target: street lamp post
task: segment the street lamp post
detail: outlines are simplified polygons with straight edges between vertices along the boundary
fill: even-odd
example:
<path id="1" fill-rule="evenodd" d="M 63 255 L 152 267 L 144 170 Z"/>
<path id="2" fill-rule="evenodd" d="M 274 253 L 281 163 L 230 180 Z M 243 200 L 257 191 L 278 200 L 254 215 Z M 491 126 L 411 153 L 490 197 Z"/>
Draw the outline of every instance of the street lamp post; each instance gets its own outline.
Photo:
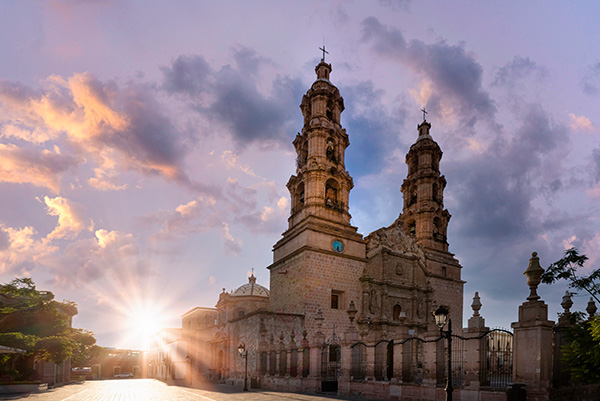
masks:
<path id="1" fill-rule="evenodd" d="M 248 363 L 248 351 L 245 347 L 245 345 L 242 341 L 238 347 L 238 351 L 241 357 L 245 358 L 245 365 L 244 382 L 244 386 L 243 391 L 248 391 L 247 381 Z"/>
<path id="2" fill-rule="evenodd" d="M 441 305 L 433 314 L 435 319 L 436 324 L 440 329 L 440 334 L 442 338 L 447 338 L 448 342 L 447 374 L 447 382 L 445 390 L 446 392 L 446 401 L 452 401 L 453 386 L 452 383 L 452 369 L 451 365 L 452 355 L 452 324 L 451 319 L 448 319 L 449 310 Z M 448 324 L 448 330 L 444 332 L 443 328 L 447 322 Z"/>

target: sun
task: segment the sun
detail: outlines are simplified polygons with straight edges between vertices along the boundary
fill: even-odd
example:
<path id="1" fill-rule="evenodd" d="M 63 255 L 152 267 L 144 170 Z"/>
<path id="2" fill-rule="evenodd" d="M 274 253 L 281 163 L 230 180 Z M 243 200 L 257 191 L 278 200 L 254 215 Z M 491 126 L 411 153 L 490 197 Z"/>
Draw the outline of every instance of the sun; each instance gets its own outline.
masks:
<path id="1" fill-rule="evenodd" d="M 130 308 L 125 315 L 125 324 L 124 331 L 129 339 L 138 344 L 138 349 L 147 350 L 154 337 L 161 329 L 165 328 L 169 320 L 163 308 L 151 303 L 141 303 Z"/>

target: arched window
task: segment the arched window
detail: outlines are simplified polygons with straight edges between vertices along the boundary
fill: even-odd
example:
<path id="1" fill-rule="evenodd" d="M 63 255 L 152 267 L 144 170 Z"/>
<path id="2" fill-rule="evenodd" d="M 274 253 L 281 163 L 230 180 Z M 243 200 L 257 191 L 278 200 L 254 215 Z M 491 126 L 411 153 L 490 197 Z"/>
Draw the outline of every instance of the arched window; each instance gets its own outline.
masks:
<path id="1" fill-rule="evenodd" d="M 366 375 L 367 367 L 367 360 L 366 356 L 367 352 L 366 345 L 361 343 L 359 343 L 352 346 L 352 358 L 351 375 L 353 380 L 360 380 L 365 379 Z"/>
<path id="2" fill-rule="evenodd" d="M 275 375 L 277 371 L 276 360 L 276 355 L 275 351 L 271 351 L 269 357 L 269 374 L 273 376 L 274 375 Z"/>
<path id="3" fill-rule="evenodd" d="M 267 373 L 267 352 L 263 351 L 260 355 L 260 373 L 264 375 L 265 374 Z"/>
<path id="4" fill-rule="evenodd" d="M 326 115 L 328 119 L 333 120 L 333 111 L 332 113 L 333 106 L 331 101 L 330 100 L 327 104 L 327 106 Z"/>
<path id="5" fill-rule="evenodd" d="M 336 162 L 336 157 L 335 152 L 336 148 L 334 140 L 332 138 L 328 138 L 327 140 L 326 147 L 326 155 L 327 159 L 331 161 Z"/>
<path id="6" fill-rule="evenodd" d="M 438 202 L 438 187 L 437 183 L 434 183 L 433 186 L 432 191 L 432 195 L 433 201 Z"/>
<path id="7" fill-rule="evenodd" d="M 305 199 L 304 183 L 300 183 L 297 187 L 296 190 L 296 207 L 301 207 L 304 205 Z"/>
<path id="8" fill-rule="evenodd" d="M 337 181 L 333 179 L 329 179 L 326 183 L 325 190 L 325 203 L 327 207 L 338 208 L 338 185 Z"/>
<path id="9" fill-rule="evenodd" d="M 306 140 L 303 144 L 301 152 L 301 158 L 302 166 L 306 165 L 308 157 L 308 140 Z"/>
<path id="10" fill-rule="evenodd" d="M 298 376 L 298 350 L 294 348 L 294 349 L 291 350 L 290 357 L 290 377 L 294 377 Z"/>
<path id="11" fill-rule="evenodd" d="M 279 368 L 279 375 L 284 377 L 287 373 L 287 352 L 286 350 L 282 350 L 280 351 Z"/>
<path id="12" fill-rule="evenodd" d="M 410 235 L 415 236 L 416 234 L 416 223 L 413 221 L 408 224 L 408 231 Z"/>
<path id="13" fill-rule="evenodd" d="M 439 217 L 435 217 L 433 221 L 434 229 L 434 234 L 437 234 L 441 232 L 441 221 Z"/>
<path id="14" fill-rule="evenodd" d="M 402 309 L 400 305 L 396 304 L 395 306 L 394 304 L 393 310 L 392 317 L 393 315 L 393 320 L 397 320 L 396 321 L 400 320 L 400 316 Z"/>
<path id="15" fill-rule="evenodd" d="M 302 352 L 302 377 L 308 377 L 310 373 L 310 347 L 305 347 Z"/>
<path id="16" fill-rule="evenodd" d="M 417 203 L 417 193 L 416 189 L 413 189 L 411 192 L 409 203 L 408 207 L 409 206 L 410 206 Z"/>

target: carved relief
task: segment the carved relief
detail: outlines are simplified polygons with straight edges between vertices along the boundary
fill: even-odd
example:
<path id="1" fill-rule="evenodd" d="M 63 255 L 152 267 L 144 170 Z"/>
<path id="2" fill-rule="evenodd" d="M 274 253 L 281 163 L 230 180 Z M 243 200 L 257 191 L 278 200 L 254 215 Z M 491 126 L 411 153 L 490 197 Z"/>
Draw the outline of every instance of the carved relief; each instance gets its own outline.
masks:
<path id="1" fill-rule="evenodd" d="M 401 219 L 397 219 L 390 227 L 379 229 L 367 236 L 367 254 L 369 257 L 373 255 L 383 247 L 396 251 L 402 252 L 408 255 L 414 255 L 420 258 L 424 259 L 424 255 L 422 250 L 417 244 L 414 239 L 406 234 L 403 221 Z"/>

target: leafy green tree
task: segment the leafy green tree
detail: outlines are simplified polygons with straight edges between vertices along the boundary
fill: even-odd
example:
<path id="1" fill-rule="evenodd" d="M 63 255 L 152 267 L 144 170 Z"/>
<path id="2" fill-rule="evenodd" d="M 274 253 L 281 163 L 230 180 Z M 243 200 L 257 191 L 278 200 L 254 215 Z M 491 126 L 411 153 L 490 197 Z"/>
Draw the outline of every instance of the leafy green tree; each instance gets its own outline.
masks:
<path id="1" fill-rule="evenodd" d="M 541 276 L 541 281 L 547 284 L 551 284 L 559 280 L 564 280 L 568 282 L 569 287 L 580 291 L 584 290 L 596 300 L 600 304 L 599 294 L 600 296 L 600 269 L 596 269 L 586 276 L 578 272 L 578 269 L 583 269 L 585 263 L 589 258 L 585 255 L 579 255 L 578 249 L 573 247 L 564 252 L 564 257 L 557 261 L 551 264 Z"/>
<path id="2" fill-rule="evenodd" d="M 0 345 L 23 349 L 29 354 L 59 364 L 72 357 L 75 361 L 84 361 L 90 357 L 89 353 L 96 341 L 92 332 L 81 329 L 75 329 L 71 327 L 71 317 L 77 313 L 77 308 L 75 303 L 68 301 L 59 302 L 54 300 L 54 293 L 47 291 L 41 291 L 37 290 L 34 282 L 29 278 L 18 278 L 8 283 L 0 285 Z M 21 355 L 2 356 L 1 364 L 9 365 L 4 359 L 11 358 L 22 359 Z M 15 371 L 10 374 L 15 378 L 22 377 L 23 368 L 20 372 Z"/>
<path id="3" fill-rule="evenodd" d="M 590 316 L 587 321 L 583 319 L 584 314 L 576 311 L 572 316 L 572 326 L 565 331 L 569 344 L 562 348 L 563 360 L 574 382 L 585 384 L 600 383 L 600 318 Z M 541 276 L 542 283 L 551 284 L 560 280 L 565 280 L 570 288 L 586 292 L 600 304 L 600 269 L 596 269 L 587 275 L 580 273 L 588 259 L 586 255 L 580 255 L 576 248 L 570 248 L 564 252 L 563 258 L 551 264 Z"/>
<path id="4" fill-rule="evenodd" d="M 578 322 L 567 331 L 566 335 L 570 343 L 563 347 L 563 359 L 574 382 L 585 384 L 600 383 L 600 319 L 596 317 L 591 320 Z"/>
<path id="5" fill-rule="evenodd" d="M 77 349 L 77 342 L 66 336 L 50 336 L 41 339 L 36 343 L 36 347 L 40 356 L 47 361 L 51 361 L 57 364 L 63 363 L 64 361 L 73 356 Z"/>

